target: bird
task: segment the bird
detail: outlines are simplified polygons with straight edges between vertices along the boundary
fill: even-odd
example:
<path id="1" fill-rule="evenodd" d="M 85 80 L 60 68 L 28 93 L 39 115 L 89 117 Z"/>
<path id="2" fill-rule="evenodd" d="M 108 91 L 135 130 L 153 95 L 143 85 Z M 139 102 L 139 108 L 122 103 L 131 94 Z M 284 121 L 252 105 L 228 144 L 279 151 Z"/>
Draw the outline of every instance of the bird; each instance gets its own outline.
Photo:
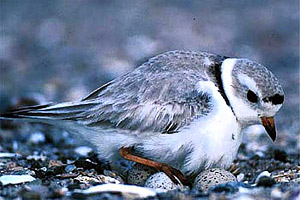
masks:
<path id="1" fill-rule="evenodd" d="M 281 107 L 284 101 L 284 94 L 283 89 L 275 75 L 260 63 L 248 59 L 223 56 L 205 52 L 175 50 L 162 53 L 149 59 L 132 71 L 114 79 L 95 90 L 85 97 L 76 101 L 59 103 L 52 103 L 21 108 L 2 115 L 0 119 L 18 119 L 36 122 L 51 124 L 65 129 L 82 140 L 86 141 L 111 162 L 112 166 L 117 166 L 121 159 L 136 162 L 164 172 L 175 183 L 188 184 L 188 178 L 196 175 L 205 169 L 214 167 L 227 168 L 231 165 L 236 156 L 243 137 L 243 129 L 255 124 L 262 124 L 273 143 L 276 139 L 276 133 L 274 117 Z"/>

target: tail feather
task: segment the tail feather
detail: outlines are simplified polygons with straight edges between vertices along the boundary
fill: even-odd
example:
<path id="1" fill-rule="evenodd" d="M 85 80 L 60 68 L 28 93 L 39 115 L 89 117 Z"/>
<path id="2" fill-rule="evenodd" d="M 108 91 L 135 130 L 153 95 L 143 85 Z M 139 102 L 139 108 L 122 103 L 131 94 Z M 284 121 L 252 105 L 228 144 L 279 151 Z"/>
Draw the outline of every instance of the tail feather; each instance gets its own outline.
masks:
<path id="1" fill-rule="evenodd" d="M 24 107 L 19 109 L 13 110 L 11 112 L 4 114 L 0 116 L 0 119 L 23 119 L 31 121 L 43 121 L 47 122 L 47 120 L 51 121 L 52 120 L 76 120 L 80 114 L 91 108 L 96 105 L 96 103 L 91 101 L 83 101 L 85 102 L 79 101 L 81 102 L 71 102 L 56 104 L 49 104 L 33 106 Z"/>

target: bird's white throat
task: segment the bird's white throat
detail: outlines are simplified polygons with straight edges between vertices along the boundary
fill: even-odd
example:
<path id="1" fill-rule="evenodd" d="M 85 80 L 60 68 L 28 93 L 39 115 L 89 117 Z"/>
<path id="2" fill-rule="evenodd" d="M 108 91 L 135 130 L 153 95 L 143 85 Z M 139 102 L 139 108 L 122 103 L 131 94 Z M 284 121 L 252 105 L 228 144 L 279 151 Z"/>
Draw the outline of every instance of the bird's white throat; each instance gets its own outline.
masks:
<path id="1" fill-rule="evenodd" d="M 233 85 L 233 79 L 232 72 L 237 60 L 238 59 L 232 58 L 224 60 L 221 66 L 221 72 L 222 72 L 221 76 L 225 93 L 228 98 L 235 115 L 241 124 L 247 124 L 247 121 L 251 121 L 256 120 L 257 116 L 257 113 L 252 109 L 241 99 L 235 95 Z"/>

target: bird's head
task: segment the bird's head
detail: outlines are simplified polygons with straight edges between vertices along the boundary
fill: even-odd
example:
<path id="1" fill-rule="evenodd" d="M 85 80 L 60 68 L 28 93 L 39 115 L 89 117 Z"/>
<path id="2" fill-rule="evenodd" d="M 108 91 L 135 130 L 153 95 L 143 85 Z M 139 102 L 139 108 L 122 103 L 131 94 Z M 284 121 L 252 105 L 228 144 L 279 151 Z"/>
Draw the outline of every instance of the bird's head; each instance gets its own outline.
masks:
<path id="1" fill-rule="evenodd" d="M 274 116 L 282 106 L 284 99 L 284 93 L 282 87 L 275 76 L 267 68 L 260 64 L 247 59 L 241 59 L 229 58 L 224 60 L 221 67 L 222 73 L 222 80 L 225 93 L 235 114 L 237 119 L 241 124 L 244 127 L 255 124 L 262 124 L 265 128 L 268 134 L 274 142 L 276 138 L 276 133 L 274 120 Z"/>

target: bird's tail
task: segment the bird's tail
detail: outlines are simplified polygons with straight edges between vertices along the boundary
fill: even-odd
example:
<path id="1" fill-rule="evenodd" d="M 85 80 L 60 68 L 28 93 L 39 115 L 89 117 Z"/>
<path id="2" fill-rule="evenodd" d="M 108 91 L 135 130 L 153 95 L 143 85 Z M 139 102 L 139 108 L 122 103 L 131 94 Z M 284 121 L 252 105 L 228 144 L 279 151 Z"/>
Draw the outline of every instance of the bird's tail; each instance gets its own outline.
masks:
<path id="1" fill-rule="evenodd" d="M 68 120 L 75 121 L 80 118 L 81 114 L 95 105 L 95 102 L 89 101 L 80 101 L 76 102 L 70 102 L 55 104 L 51 104 L 53 103 L 48 104 L 32 106 L 24 107 L 14 110 L 13 110 L 8 113 L 1 115 L 0 114 L 0 119 L 5 120 L 23 120 L 27 121 L 38 122 L 53 123 L 53 121 L 62 120 Z"/>

